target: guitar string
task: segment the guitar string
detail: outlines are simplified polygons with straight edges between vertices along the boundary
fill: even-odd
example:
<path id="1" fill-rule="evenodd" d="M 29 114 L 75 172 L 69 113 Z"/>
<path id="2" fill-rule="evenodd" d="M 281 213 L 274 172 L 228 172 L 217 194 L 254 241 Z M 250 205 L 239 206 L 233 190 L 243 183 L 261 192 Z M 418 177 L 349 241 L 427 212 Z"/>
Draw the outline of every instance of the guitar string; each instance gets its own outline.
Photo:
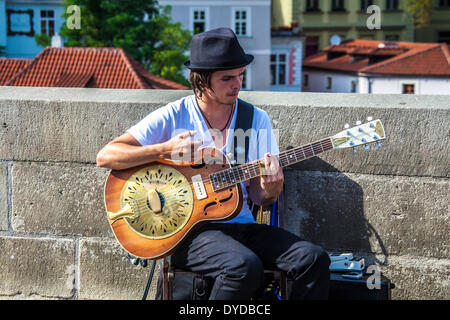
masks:
<path id="1" fill-rule="evenodd" d="M 142 199 L 134 199 L 137 203 L 138 210 L 142 211 L 146 208 L 148 208 L 147 203 L 147 199 L 143 196 Z M 163 193 L 166 202 L 169 203 L 176 203 L 178 202 L 174 199 L 174 195 L 180 191 L 176 191 L 178 192 L 169 192 Z M 219 190 L 235 185 L 241 182 L 242 181 L 239 181 L 235 183 L 228 183 L 228 185 L 224 186 L 220 189 Z M 188 184 L 191 189 L 191 183 L 185 183 L 178 184 L 177 187 L 186 187 Z M 177 210 L 178 210 L 179 206 L 178 205 L 176 209 L 172 209 L 171 213 Z M 205 182 L 210 181 L 209 177 L 208 179 L 202 180 Z M 167 227 L 164 223 L 165 222 L 160 222 L 160 226 L 163 224 Z M 257 163 L 256 166 L 255 171 L 258 166 L 259 168 L 259 163 Z M 168 216 L 174 218 L 172 213 Z M 249 179 L 243 179 L 245 180 L 243 181 L 247 180 Z M 175 220 L 178 222 L 177 218 Z"/>
<path id="2" fill-rule="evenodd" d="M 218 171 L 213 174 L 217 175 L 224 174 L 222 181 L 214 181 L 215 183 L 219 183 L 226 182 L 221 186 L 224 188 L 229 185 L 233 185 L 244 181 L 252 178 L 251 174 L 249 178 L 247 178 L 244 173 L 249 171 L 254 170 L 255 177 L 259 176 L 257 169 L 259 168 L 260 164 L 260 159 L 240 166 L 219 171 Z M 304 160 L 319 153 L 319 152 L 314 153 L 313 148 L 310 153 L 309 150 L 307 154 L 303 151 L 302 151 L 305 155 L 301 157 L 300 161 Z M 278 156 L 282 162 L 287 161 L 289 162 L 288 157 L 292 157 L 292 155 L 283 153 Z M 210 174 L 208 177 L 201 180 L 204 183 L 211 183 Z M 162 193 L 165 195 L 169 195 L 174 194 L 179 192 L 178 190 L 176 191 L 169 191 Z M 228 174 L 228 177 L 224 176 L 228 173 L 233 173 L 234 179 Z M 322 147 L 328 148 L 333 146 L 329 144 Z M 298 157 L 294 154 L 296 158 L 296 162 L 299 162 Z M 244 174 L 244 179 L 242 179 L 241 174 Z M 295 152 L 300 151 L 292 149 Z M 234 182 L 231 180 L 239 180 Z M 237 173 L 238 177 L 235 177 Z M 327 151 L 326 149 L 322 151 Z M 188 184 L 192 185 L 191 183 Z"/>
<path id="3" fill-rule="evenodd" d="M 330 138 L 325 138 L 325 139 L 314 142 L 304 146 L 301 146 L 287 150 L 277 156 L 280 162 L 288 161 L 286 165 L 290 165 L 288 158 L 295 156 L 295 160 L 292 164 L 302 161 L 317 154 L 333 149 L 333 145 Z M 238 183 L 251 179 L 253 177 L 246 177 L 245 171 L 255 170 L 255 177 L 259 176 L 257 169 L 260 167 L 261 160 L 257 160 L 243 165 L 230 168 L 213 173 L 219 176 L 223 173 L 222 181 L 215 180 L 214 183 L 218 183 L 219 189 L 215 190 L 213 185 L 213 191 L 218 191 L 237 184 Z M 163 194 L 168 200 L 180 191 L 168 191 Z M 206 179 L 202 179 L 202 183 L 210 183 L 212 186 L 211 173 Z M 138 203 L 138 208 L 141 209 L 147 206 L 147 202 L 145 198 L 140 206 Z M 315 152 L 314 150 L 319 143 L 322 151 Z M 303 158 L 300 154 L 300 160 L 298 160 L 297 154 L 300 150 L 303 154 Z M 183 183 L 176 186 L 182 186 L 186 187 L 188 183 Z M 233 173 L 233 178 L 228 174 L 228 178 L 226 177 L 226 173 Z M 244 180 L 239 176 L 244 173 Z M 312 150 L 309 151 L 304 149 L 308 147 Z M 190 188 L 193 183 L 188 182 Z M 239 175 L 237 180 L 235 174 Z M 226 183 L 222 184 L 223 180 Z"/>
<path id="4" fill-rule="evenodd" d="M 317 154 L 333 149 L 333 145 L 330 138 L 327 138 L 322 140 L 311 143 L 307 145 L 287 150 L 277 156 L 281 166 L 282 162 L 287 161 L 287 165 L 293 164 L 304 160 Z M 247 172 L 252 169 L 255 170 L 255 177 L 259 175 L 256 169 L 259 169 L 261 160 L 258 160 L 239 166 L 234 167 L 213 173 L 217 175 L 228 173 L 233 173 L 234 178 L 233 180 L 229 174 L 228 177 L 231 181 L 236 180 L 235 174 L 238 174 L 238 181 L 234 182 L 227 181 L 227 177 L 223 177 L 228 184 L 222 185 L 219 190 L 215 190 L 213 185 L 213 191 L 218 191 L 237 184 L 241 182 L 252 178 L 253 177 L 247 178 L 244 173 L 244 179 L 242 180 L 240 176 L 244 167 Z M 167 203 L 169 203 L 179 191 L 170 191 L 163 193 Z M 135 199 L 137 202 L 138 209 L 141 210 L 147 207 L 147 200 L 144 196 L 142 199 Z M 211 174 L 206 178 L 201 180 L 204 183 L 210 183 L 212 186 L 212 182 L 210 178 Z M 178 187 L 182 186 L 186 187 L 188 184 L 190 188 L 192 184 L 188 180 L 187 183 L 181 183 L 176 186 Z M 295 155 L 295 160 L 293 163 L 289 163 L 288 157 L 291 158 Z M 321 151 L 315 152 L 315 149 L 320 142 Z M 298 160 L 297 154 L 300 150 L 303 154 L 303 158 L 300 154 L 300 160 Z M 307 146 L 312 150 L 304 150 Z M 219 182 L 220 181 L 215 181 L 215 183 Z"/>
<path id="5" fill-rule="evenodd" d="M 223 174 L 222 181 L 215 180 L 214 183 L 221 183 L 225 181 L 226 183 L 221 185 L 224 188 L 229 185 L 233 185 L 240 182 L 251 179 L 252 175 L 250 177 L 246 177 L 246 172 L 254 171 L 254 177 L 260 176 L 256 169 L 259 169 L 260 163 L 260 159 L 240 166 L 219 171 L 214 173 L 214 174 L 219 176 Z M 311 145 L 311 151 L 302 150 L 304 156 L 301 156 L 300 161 L 304 160 L 321 152 L 314 152 L 314 146 Z M 292 154 L 283 153 L 279 155 L 279 159 L 283 162 L 289 162 L 288 157 L 292 158 Z M 326 151 L 331 150 L 332 145 L 331 142 L 324 145 L 322 143 L 322 152 Z M 211 183 L 210 174 L 208 177 L 202 180 L 203 183 Z M 299 162 L 298 158 L 296 154 L 294 154 L 296 161 L 294 162 Z M 172 193 L 170 191 L 165 193 L 170 195 Z M 300 150 L 295 150 L 291 152 L 297 152 Z M 241 175 L 244 175 L 244 179 L 242 179 Z M 234 178 L 231 177 L 230 173 L 232 174 Z M 175 193 L 180 191 L 172 191 Z M 234 182 L 233 180 L 239 180 Z M 228 177 L 225 176 L 228 174 Z"/>
<path id="6" fill-rule="evenodd" d="M 242 169 L 242 167 L 246 167 L 247 172 L 252 169 L 255 170 L 255 177 L 258 176 L 256 169 L 259 168 L 260 159 L 256 161 L 251 162 L 238 167 L 231 168 L 224 170 L 216 172 L 216 174 L 224 173 L 229 170 L 233 171 L 237 171 L 233 169 Z M 313 148 L 317 142 L 306 146 L 290 149 L 281 154 L 278 155 L 279 159 L 283 161 L 281 158 L 284 157 L 284 160 L 287 160 L 287 156 L 293 156 L 287 152 L 296 152 L 305 147 L 311 147 L 312 154 L 302 158 L 300 161 L 304 160 L 309 157 L 319 153 L 314 153 Z M 180 191 L 178 190 L 176 191 L 169 191 L 162 193 L 167 200 L 173 199 L 173 197 Z M 239 181 L 235 182 L 225 181 L 228 183 L 222 186 L 220 190 L 252 178 L 244 178 L 242 181 L 240 176 Z M 325 146 L 323 145 L 323 141 L 318 141 L 321 142 L 322 152 L 327 151 L 332 149 L 323 150 L 326 148 L 332 147 L 331 141 L 327 139 Z M 142 201 L 139 201 L 143 203 L 137 206 L 141 210 L 148 206 L 147 205 L 147 201 L 145 197 Z M 202 183 L 211 183 L 210 174 L 206 179 L 202 179 Z M 186 187 L 189 183 L 190 188 L 192 184 L 188 182 L 188 183 L 182 183 L 175 186 L 177 187 L 181 186 Z M 298 162 L 298 158 L 296 156 L 296 162 Z M 303 149 L 302 152 L 306 155 Z M 239 171 L 236 172 L 240 175 Z M 137 199 L 138 201 L 141 199 Z"/>

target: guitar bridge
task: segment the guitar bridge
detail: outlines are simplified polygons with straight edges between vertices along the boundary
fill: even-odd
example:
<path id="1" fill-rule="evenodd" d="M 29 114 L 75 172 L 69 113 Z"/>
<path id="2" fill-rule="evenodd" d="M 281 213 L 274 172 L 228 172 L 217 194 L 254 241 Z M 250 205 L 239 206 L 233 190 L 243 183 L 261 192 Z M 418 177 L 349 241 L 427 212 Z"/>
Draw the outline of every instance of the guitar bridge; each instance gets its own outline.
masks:
<path id="1" fill-rule="evenodd" d="M 198 175 L 192 176 L 192 181 L 195 194 L 198 200 L 204 199 L 207 198 L 207 195 L 205 187 L 202 179 L 200 174 Z"/>

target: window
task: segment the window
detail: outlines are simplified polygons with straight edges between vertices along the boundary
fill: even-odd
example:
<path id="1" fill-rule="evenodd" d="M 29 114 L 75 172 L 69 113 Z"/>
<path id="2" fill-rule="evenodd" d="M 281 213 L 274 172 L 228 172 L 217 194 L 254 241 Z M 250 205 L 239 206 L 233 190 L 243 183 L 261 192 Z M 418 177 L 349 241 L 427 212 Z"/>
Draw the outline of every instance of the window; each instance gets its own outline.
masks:
<path id="1" fill-rule="evenodd" d="M 388 41 L 399 41 L 399 35 L 397 34 L 392 34 L 390 35 L 385 35 L 385 40 Z"/>
<path id="2" fill-rule="evenodd" d="M 398 10 L 398 0 L 386 0 L 386 10 Z"/>
<path id="3" fill-rule="evenodd" d="M 450 0 L 439 0 L 439 7 L 442 8 L 450 8 Z"/>
<path id="4" fill-rule="evenodd" d="M 450 44 L 450 31 L 442 31 L 444 32 L 439 32 L 438 35 L 438 42 L 443 42 L 449 44 Z"/>
<path id="5" fill-rule="evenodd" d="M 415 84 L 409 83 L 403 83 L 402 86 L 402 93 L 405 94 L 414 94 L 415 92 Z"/>
<path id="6" fill-rule="evenodd" d="M 248 83 L 247 68 L 244 72 L 241 88 L 243 89 L 247 89 Z"/>
<path id="7" fill-rule="evenodd" d="M 250 28 L 250 8 L 233 8 L 233 12 L 232 13 L 233 17 L 232 26 L 233 24 L 235 34 L 239 37 L 240 36 L 249 36 L 251 35 Z"/>
<path id="8" fill-rule="evenodd" d="M 286 57 L 287 55 L 284 53 L 279 53 L 277 54 L 271 54 L 270 74 L 271 76 L 271 85 L 285 85 L 286 83 L 287 74 Z"/>
<path id="9" fill-rule="evenodd" d="M 54 11 L 52 10 L 42 10 L 41 9 L 40 14 L 41 34 L 46 34 L 51 37 L 55 34 L 55 24 Z"/>
<path id="10" fill-rule="evenodd" d="M 351 83 L 351 91 L 352 93 L 356 93 L 357 91 L 357 82 L 356 80 L 352 80 Z"/>
<path id="11" fill-rule="evenodd" d="M 305 87 L 305 88 L 309 86 L 309 74 L 304 73 L 303 76 L 303 87 Z"/>
<path id="12" fill-rule="evenodd" d="M 326 78 L 326 89 L 331 90 L 332 88 L 332 77 L 328 76 Z"/>
<path id="13" fill-rule="evenodd" d="M 331 10 L 334 11 L 345 11 L 344 4 L 344 0 L 332 0 L 332 5 Z"/>
<path id="14" fill-rule="evenodd" d="M 374 35 L 373 33 L 371 34 L 360 34 L 358 38 L 364 40 L 374 40 Z"/>
<path id="15" fill-rule="evenodd" d="M 206 25 L 206 10 L 204 9 L 194 9 L 192 12 L 192 29 L 194 34 L 201 33 L 207 30 Z"/>
<path id="16" fill-rule="evenodd" d="M 317 0 L 307 0 L 306 3 L 306 11 L 320 11 L 319 6 L 319 1 Z"/>
<path id="17" fill-rule="evenodd" d="M 251 66 L 249 65 L 247 65 L 245 70 L 244 72 L 244 76 L 242 82 L 241 89 L 244 90 L 251 90 Z"/>
<path id="18" fill-rule="evenodd" d="M 319 37 L 317 36 L 306 36 L 305 43 L 305 57 L 307 57 L 313 55 L 317 53 L 319 49 Z"/>
<path id="19" fill-rule="evenodd" d="M 368 7 L 372 5 L 373 5 L 373 0 L 360 0 L 360 10 L 366 12 Z"/>

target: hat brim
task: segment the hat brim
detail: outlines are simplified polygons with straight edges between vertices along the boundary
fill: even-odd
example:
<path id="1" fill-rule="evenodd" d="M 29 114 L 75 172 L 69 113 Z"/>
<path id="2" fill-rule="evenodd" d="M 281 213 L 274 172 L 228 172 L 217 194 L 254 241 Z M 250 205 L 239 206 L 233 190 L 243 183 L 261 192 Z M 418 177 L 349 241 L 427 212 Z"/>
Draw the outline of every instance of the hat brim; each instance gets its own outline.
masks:
<path id="1" fill-rule="evenodd" d="M 243 67 L 249 64 L 254 60 L 254 56 L 249 54 L 245 54 L 243 61 L 239 63 L 236 63 L 232 65 L 213 66 L 209 65 L 210 66 L 205 66 L 193 64 L 191 64 L 190 59 L 183 63 L 185 67 L 193 71 L 201 71 L 222 70 L 227 70 L 239 68 Z"/>

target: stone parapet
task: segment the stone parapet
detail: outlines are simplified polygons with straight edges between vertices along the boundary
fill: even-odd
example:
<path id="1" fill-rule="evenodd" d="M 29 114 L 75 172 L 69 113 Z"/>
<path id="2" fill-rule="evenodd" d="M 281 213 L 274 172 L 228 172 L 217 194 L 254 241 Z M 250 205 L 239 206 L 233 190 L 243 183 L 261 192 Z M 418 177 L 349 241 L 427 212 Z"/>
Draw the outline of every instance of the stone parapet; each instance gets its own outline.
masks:
<path id="1" fill-rule="evenodd" d="M 344 130 L 344 123 L 352 124 L 369 116 L 383 121 L 387 136 L 380 149 L 373 146 L 368 152 L 359 147 L 355 155 L 351 149 L 330 151 L 289 167 L 285 169 L 285 212 L 282 219 L 283 227 L 323 247 L 330 252 L 353 252 L 366 260 L 367 264 L 374 264 L 395 283 L 396 287 L 392 292 L 393 299 L 448 299 L 449 285 L 449 168 L 449 98 L 442 96 L 254 92 L 242 92 L 240 97 L 268 112 L 274 128 L 278 130 L 280 150 L 316 141 Z M 95 166 L 96 153 L 108 142 L 121 134 L 149 113 L 168 103 L 191 93 L 190 91 L 35 88 L 0 87 L 0 253 L 0 299 L 141 299 L 149 270 L 130 264 L 108 225 L 103 199 L 104 184 L 109 171 Z M 151 286 L 149 298 L 154 297 L 156 281 Z"/>

